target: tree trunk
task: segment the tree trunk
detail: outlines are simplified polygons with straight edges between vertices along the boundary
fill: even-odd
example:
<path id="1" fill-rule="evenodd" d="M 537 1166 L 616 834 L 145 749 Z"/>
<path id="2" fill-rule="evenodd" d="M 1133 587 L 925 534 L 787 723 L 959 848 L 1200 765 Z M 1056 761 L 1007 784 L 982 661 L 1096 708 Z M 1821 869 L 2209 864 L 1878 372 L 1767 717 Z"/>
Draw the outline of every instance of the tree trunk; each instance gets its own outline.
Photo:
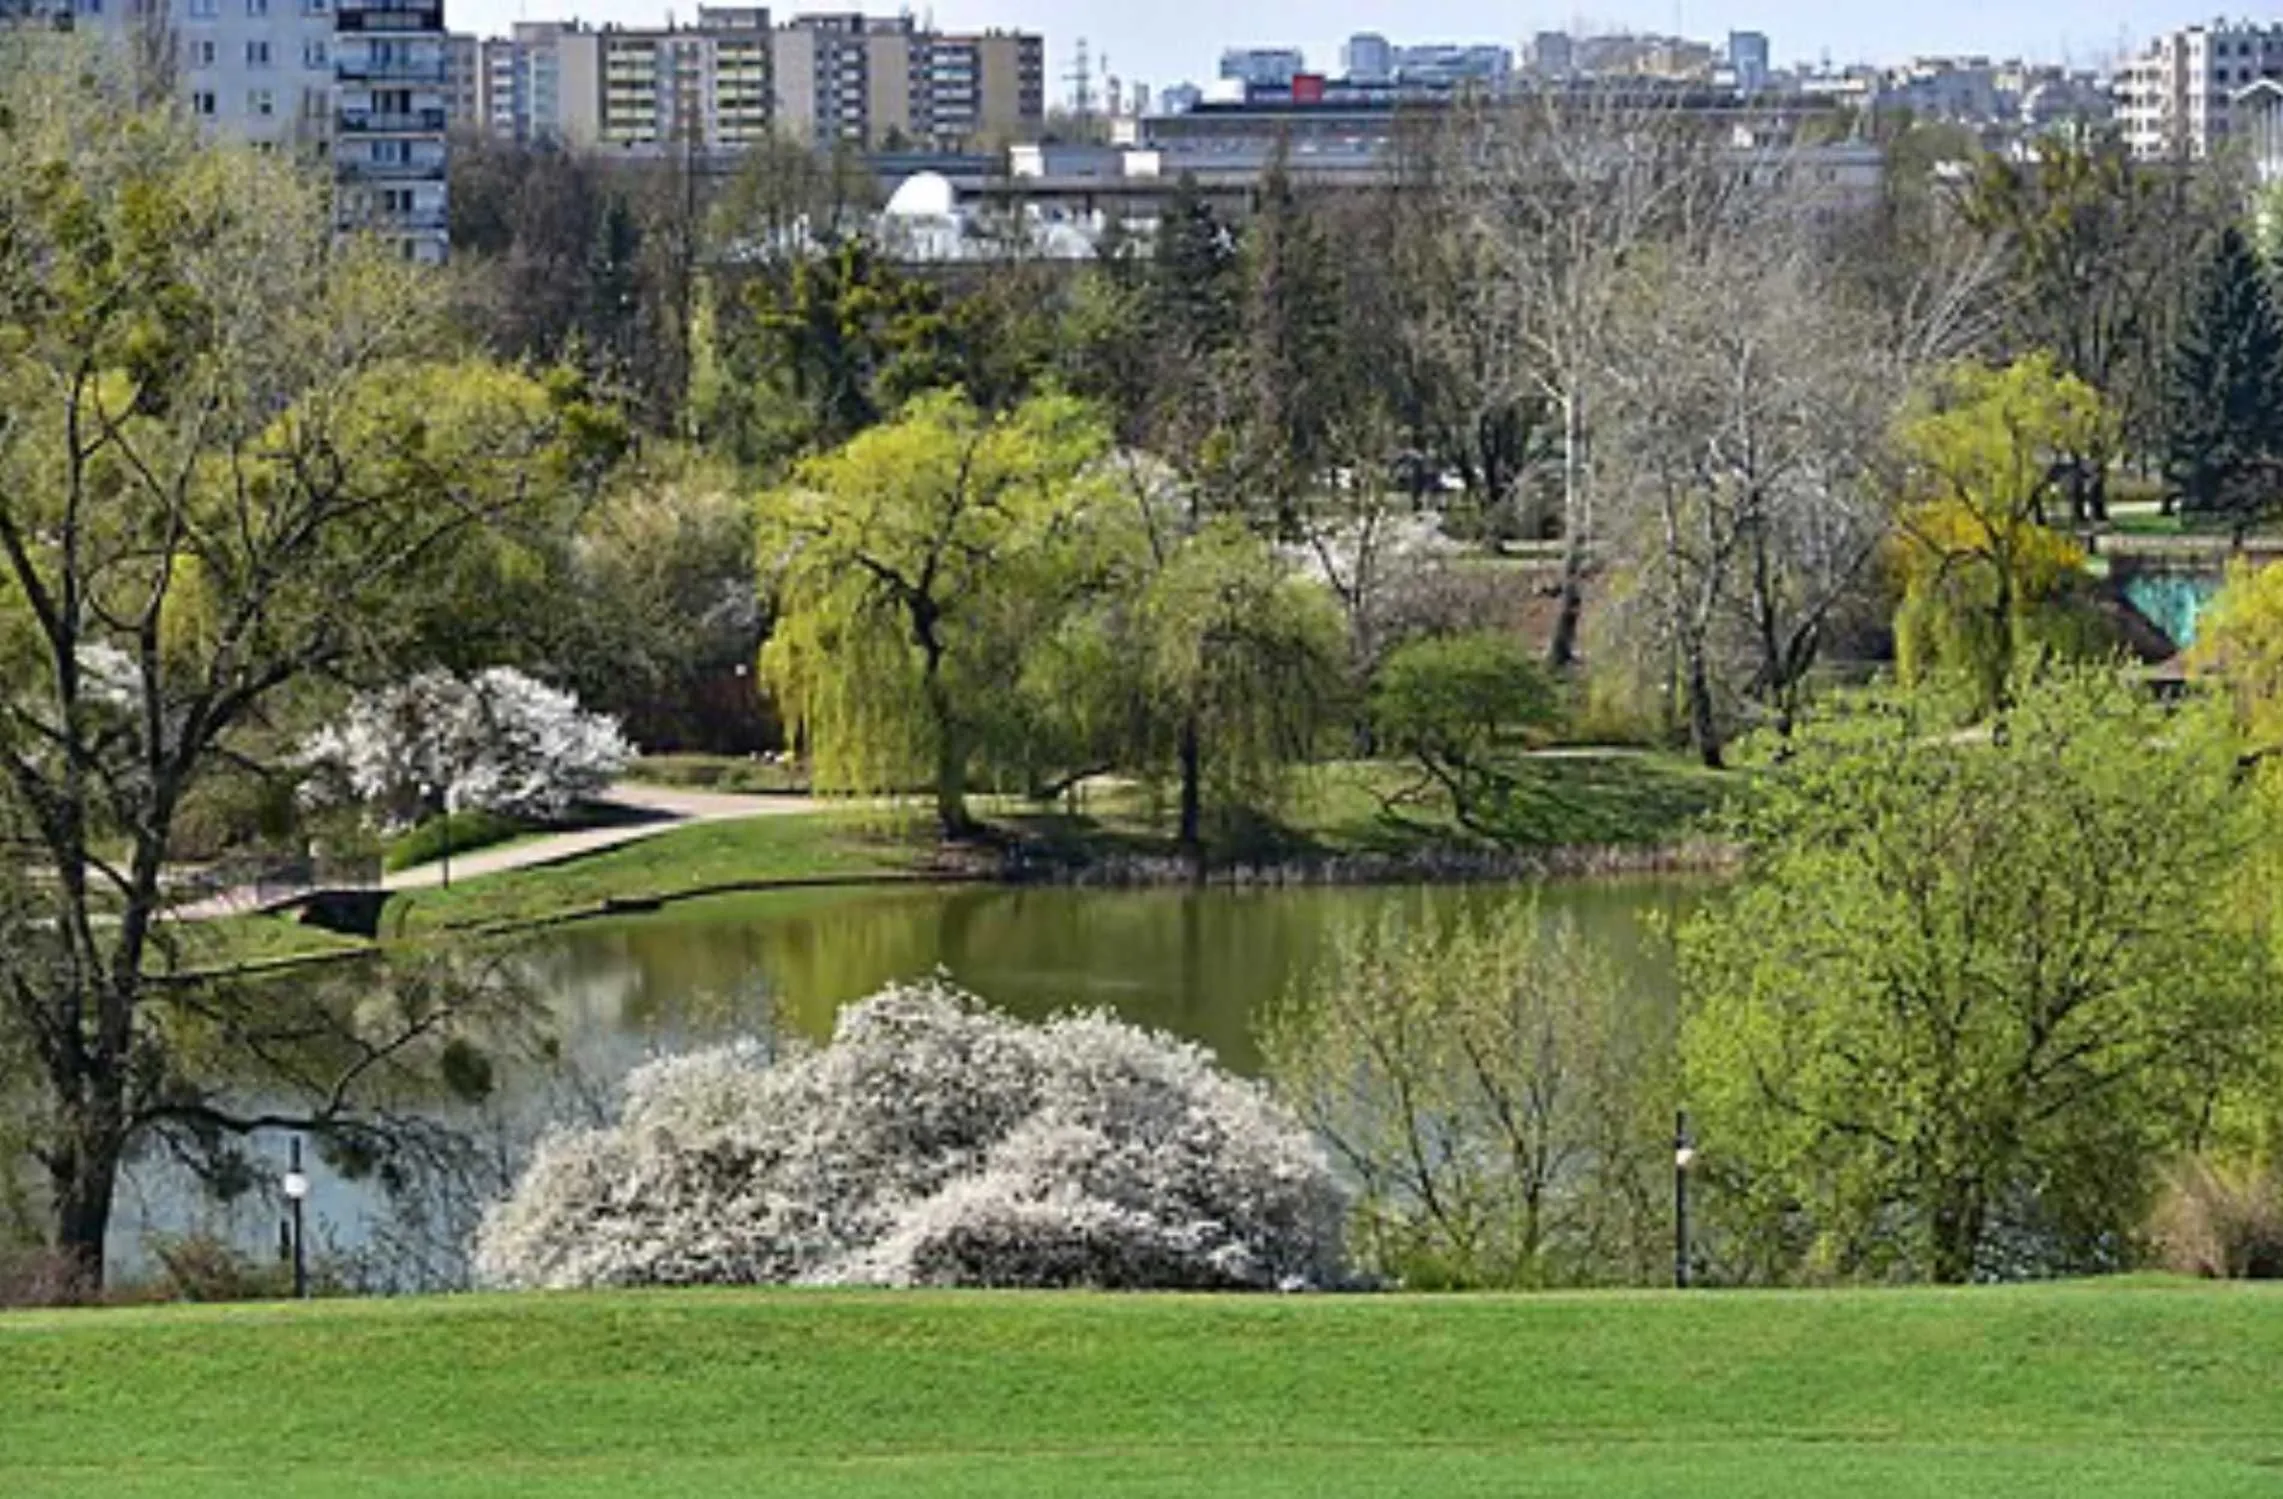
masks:
<path id="1" fill-rule="evenodd" d="M 1205 854 L 1201 823 L 1202 790 L 1201 785 L 1202 757 L 1201 738 L 1195 714 L 1191 714 L 1184 720 L 1180 733 L 1178 752 L 1180 776 L 1179 812 L 1179 845 L 1191 861 L 1194 876 L 1201 878 L 1204 870 Z"/>
<path id="2" fill-rule="evenodd" d="M 1583 603 L 1589 525 L 1585 516 L 1584 470 L 1582 454 L 1583 428 L 1578 399 L 1574 394 L 1564 401 L 1563 518 L 1563 566 L 1559 606 L 1548 657 L 1553 670 L 1566 672 L 1576 664 Z"/>
<path id="3" fill-rule="evenodd" d="M 1979 1192 L 1970 1185 L 1953 1180 L 1943 1183 L 1936 1191 L 1929 1228 L 1930 1272 L 1935 1283 L 1958 1286 L 1970 1282 L 1976 1267 L 1977 1252 L 1985 1218 Z"/>
<path id="4" fill-rule="evenodd" d="M 1686 650 L 1686 680 L 1685 691 L 1692 744 L 1704 766 L 1715 770 L 1724 768 L 1723 747 L 1715 714 L 1704 651 L 1701 642 L 1692 642 Z"/>
<path id="5" fill-rule="evenodd" d="M 55 1227 L 55 1248 L 71 1262 L 75 1282 L 71 1289 L 76 1295 L 91 1295 L 103 1289 L 105 1244 L 114 1206 L 123 1143 L 118 1131 L 104 1126 L 100 1121 L 89 1121 L 76 1130 L 74 1139 L 58 1154 L 50 1174 Z"/>

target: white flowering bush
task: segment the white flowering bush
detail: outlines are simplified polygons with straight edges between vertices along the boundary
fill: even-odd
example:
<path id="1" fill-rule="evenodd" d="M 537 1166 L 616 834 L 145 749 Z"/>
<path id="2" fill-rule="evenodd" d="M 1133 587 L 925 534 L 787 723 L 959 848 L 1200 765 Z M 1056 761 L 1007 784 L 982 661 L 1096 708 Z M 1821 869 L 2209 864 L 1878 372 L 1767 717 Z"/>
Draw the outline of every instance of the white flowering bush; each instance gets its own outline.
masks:
<path id="1" fill-rule="evenodd" d="M 1314 1139 L 1258 1086 L 1226 1074 L 1203 1049 L 1093 1014 L 1025 1026 L 940 983 L 892 988 L 843 1012 L 829 1046 L 773 1061 L 753 1046 L 714 1049 L 648 1065 L 631 1076 L 615 1127 L 558 1132 L 543 1142 L 513 1194 L 486 1214 L 475 1246 L 478 1276 L 489 1285 L 514 1288 L 776 1283 L 1225 1290 L 1318 1287 L 1338 1281 L 1344 1200 Z"/>
<path id="2" fill-rule="evenodd" d="M 421 815 L 423 784 L 446 792 L 452 810 L 479 810 L 532 818 L 558 817 L 575 802 L 605 790 L 633 756 L 615 718 L 583 711 L 576 698 L 510 668 L 493 668 L 466 680 L 438 670 L 354 699 L 340 720 L 316 734 L 302 751 L 315 799 L 351 799 L 374 809 L 387 824 L 401 825 Z"/>

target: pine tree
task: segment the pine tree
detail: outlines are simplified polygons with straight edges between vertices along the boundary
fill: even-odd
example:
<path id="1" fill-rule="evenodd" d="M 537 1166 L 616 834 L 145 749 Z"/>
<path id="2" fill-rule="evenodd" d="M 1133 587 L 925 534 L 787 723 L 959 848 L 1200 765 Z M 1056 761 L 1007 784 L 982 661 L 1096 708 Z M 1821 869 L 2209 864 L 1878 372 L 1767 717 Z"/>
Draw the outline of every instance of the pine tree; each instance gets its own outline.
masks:
<path id="1" fill-rule="evenodd" d="M 2244 235 L 2232 226 L 2220 237 L 2191 302 L 2173 356 L 2165 398 L 2166 470 L 2186 512 L 2225 520 L 2239 536 L 2268 505 L 2271 478 L 2283 460 L 2283 323 L 2263 274 Z"/>
<path id="2" fill-rule="evenodd" d="M 1299 498 L 1329 462 L 1332 432 L 1338 421 L 1338 383 L 1345 364 L 1340 349 L 1341 286 L 1328 235 L 1290 182 L 1284 145 L 1280 141 L 1263 180 L 1259 208 L 1244 237 L 1241 257 L 1244 284 L 1242 364 L 1245 388 L 1242 400 L 1246 479 L 1258 517 L 1289 535 Z"/>

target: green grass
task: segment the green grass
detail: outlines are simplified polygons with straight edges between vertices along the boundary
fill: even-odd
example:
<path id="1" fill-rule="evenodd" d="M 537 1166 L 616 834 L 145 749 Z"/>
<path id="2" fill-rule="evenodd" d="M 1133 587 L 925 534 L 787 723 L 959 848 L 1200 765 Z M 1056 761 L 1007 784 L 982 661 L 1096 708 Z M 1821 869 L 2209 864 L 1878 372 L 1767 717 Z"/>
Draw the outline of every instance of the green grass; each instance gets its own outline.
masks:
<path id="1" fill-rule="evenodd" d="M 396 896 L 382 920 L 385 937 L 530 921 L 601 907 L 607 902 L 645 902 L 745 884 L 786 883 L 908 875 L 918 868 L 927 845 L 897 817 L 829 811 L 688 826 L 560 864 L 500 874 L 455 884 L 450 890 L 428 890 Z"/>
<path id="2" fill-rule="evenodd" d="M 368 950 L 368 942 L 301 923 L 290 916 L 265 914 L 234 917 L 210 922 L 181 923 L 167 929 L 176 946 L 178 968 L 202 972 L 255 969 Z"/>
<path id="3" fill-rule="evenodd" d="M 1225 1299 L 719 1293 L 33 1314 L 0 1318 L 0 1490 L 15 1499 L 92 1495 L 186 1499 L 586 1496 L 1341 1496 L 1568 1495 L 1762 1499 L 1823 1495 L 2272 1496 L 2283 1479 L 2283 1293 L 2129 1282 L 2100 1287 L 1787 1295 Z"/>
<path id="4" fill-rule="evenodd" d="M 439 860 L 444 854 L 467 854 L 512 843 L 552 831 L 522 818 L 478 809 L 430 818 L 387 844 L 383 852 L 383 869 L 392 873 Z"/>

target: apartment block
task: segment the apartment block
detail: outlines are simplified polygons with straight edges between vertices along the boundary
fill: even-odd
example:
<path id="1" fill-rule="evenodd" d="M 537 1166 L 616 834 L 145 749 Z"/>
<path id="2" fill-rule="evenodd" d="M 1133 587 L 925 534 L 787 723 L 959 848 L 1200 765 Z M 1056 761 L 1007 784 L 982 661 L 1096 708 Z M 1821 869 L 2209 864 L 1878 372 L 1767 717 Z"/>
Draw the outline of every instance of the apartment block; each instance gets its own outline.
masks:
<path id="1" fill-rule="evenodd" d="M 478 113 L 493 133 L 525 142 L 551 140 L 582 148 L 601 147 L 639 154 L 684 147 L 708 151 L 736 151 L 761 141 L 772 128 L 773 76 L 769 11 L 759 7 L 700 7 L 695 24 L 654 28 L 588 27 L 577 22 L 517 22 L 508 37 L 485 42 L 480 63 Z"/>
<path id="2" fill-rule="evenodd" d="M 171 77 L 190 116 L 210 135 L 330 162 L 335 182 L 333 209 L 341 229 L 373 231 L 411 259 L 439 263 L 448 253 L 446 143 L 451 81 L 441 0 L 70 0 L 69 9 L 55 8 L 78 29 L 111 37 Z"/>
<path id="3" fill-rule="evenodd" d="M 821 145 L 841 143 L 868 148 L 921 147 L 954 148 L 992 138 L 1036 134 L 1045 116 L 1044 42 L 1035 34 L 990 31 L 968 34 L 938 33 L 919 26 L 910 16 L 876 17 L 845 13 L 798 16 L 776 30 L 773 42 L 777 124 L 793 137 Z"/>
<path id="4" fill-rule="evenodd" d="M 2251 92 L 2262 82 L 2283 79 L 2283 24 L 2216 21 L 2179 30 L 2159 38 L 2119 74 L 2117 118 L 2130 149 L 2143 160 L 2182 157 L 2200 159 L 2213 155 L 2239 134 L 2239 103 L 2261 97 Z"/>
<path id="5" fill-rule="evenodd" d="M 336 98 L 333 156 L 337 218 L 344 228 L 364 229 L 396 239 L 410 258 L 441 261 L 449 248 L 446 212 L 449 67 L 443 0 L 298 0 L 305 6 L 331 3 L 336 9 L 333 60 Z M 251 5 L 275 0 L 244 0 Z"/>

